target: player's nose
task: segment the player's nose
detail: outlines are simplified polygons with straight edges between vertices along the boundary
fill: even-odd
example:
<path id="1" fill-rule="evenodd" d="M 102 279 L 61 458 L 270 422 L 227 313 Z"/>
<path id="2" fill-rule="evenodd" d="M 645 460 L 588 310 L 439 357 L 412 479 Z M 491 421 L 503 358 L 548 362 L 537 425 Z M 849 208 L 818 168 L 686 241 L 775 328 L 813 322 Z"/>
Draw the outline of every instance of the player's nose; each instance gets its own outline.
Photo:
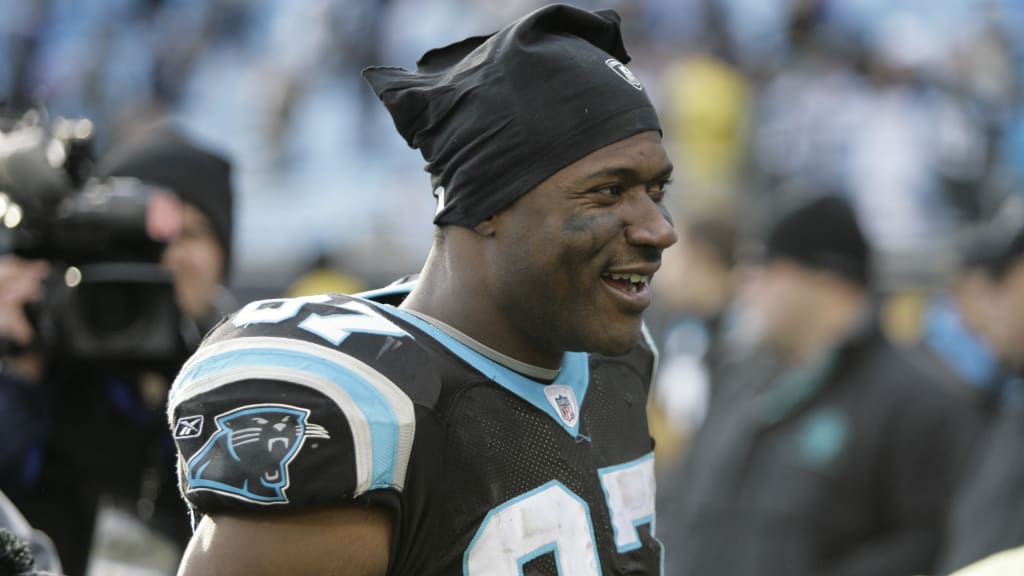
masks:
<path id="1" fill-rule="evenodd" d="M 671 217 L 663 204 L 656 202 L 647 193 L 637 198 L 631 203 L 629 218 L 625 231 L 627 240 L 630 244 L 640 246 L 649 246 L 662 251 L 677 242 L 677 235 Z"/>

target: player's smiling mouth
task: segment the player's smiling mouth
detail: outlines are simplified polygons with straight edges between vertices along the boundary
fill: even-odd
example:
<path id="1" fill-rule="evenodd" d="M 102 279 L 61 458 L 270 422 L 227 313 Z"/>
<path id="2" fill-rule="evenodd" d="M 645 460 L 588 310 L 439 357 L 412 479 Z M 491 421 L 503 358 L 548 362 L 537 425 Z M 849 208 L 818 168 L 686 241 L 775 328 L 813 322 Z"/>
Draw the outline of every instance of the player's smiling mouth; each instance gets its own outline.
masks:
<path id="1" fill-rule="evenodd" d="M 636 294 L 647 290 L 651 276 L 643 274 L 606 272 L 602 274 L 603 281 L 616 289 L 623 292 Z"/>
<path id="2" fill-rule="evenodd" d="M 630 314 L 640 314 L 649 307 L 652 301 L 652 294 L 649 286 L 652 276 L 659 266 L 655 265 L 627 269 L 621 268 L 614 270 L 607 270 L 601 274 L 601 279 L 620 308 Z"/>

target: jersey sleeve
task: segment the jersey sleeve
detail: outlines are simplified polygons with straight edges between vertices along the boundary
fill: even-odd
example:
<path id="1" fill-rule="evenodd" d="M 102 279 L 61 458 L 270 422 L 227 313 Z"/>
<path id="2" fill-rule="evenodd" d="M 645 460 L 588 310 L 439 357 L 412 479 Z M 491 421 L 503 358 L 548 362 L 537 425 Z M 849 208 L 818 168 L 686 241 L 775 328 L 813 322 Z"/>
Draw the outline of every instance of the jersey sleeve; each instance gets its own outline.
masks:
<path id="1" fill-rule="evenodd" d="M 179 373 L 169 396 L 168 415 L 179 457 L 179 477 L 182 494 L 200 513 L 272 507 L 299 509 L 350 502 L 380 490 L 402 492 L 416 429 L 417 407 L 405 388 L 423 388 L 425 370 L 410 370 L 415 364 L 413 337 L 365 302 L 339 296 L 257 301 L 239 311 L 213 331 Z"/>

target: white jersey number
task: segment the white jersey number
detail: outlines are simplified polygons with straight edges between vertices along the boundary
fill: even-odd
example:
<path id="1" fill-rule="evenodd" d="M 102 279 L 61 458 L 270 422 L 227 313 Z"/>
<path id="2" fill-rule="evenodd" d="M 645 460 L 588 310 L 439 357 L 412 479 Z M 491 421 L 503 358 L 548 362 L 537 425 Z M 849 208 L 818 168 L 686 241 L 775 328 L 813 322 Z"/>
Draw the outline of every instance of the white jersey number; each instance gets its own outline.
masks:
<path id="1" fill-rule="evenodd" d="M 464 576 L 521 576 L 526 563 L 544 554 L 553 553 L 560 576 L 601 576 L 589 505 L 559 481 L 553 481 L 500 505 L 488 513 L 464 555 Z M 654 537 L 654 510 L 655 496 L 653 454 L 630 462 L 598 470 L 612 523 L 617 552 L 622 553 L 639 548 L 641 543 L 637 525 L 648 524 Z"/>
<path id="2" fill-rule="evenodd" d="M 489 512 L 464 555 L 464 575 L 469 576 L 521 576 L 523 564 L 546 553 L 554 552 L 559 574 L 563 576 L 600 576 L 600 571 L 589 508 L 585 502 L 559 482 L 553 481 L 503 504 Z"/>
<path id="3" fill-rule="evenodd" d="M 272 299 L 251 302 L 236 313 L 232 321 L 235 326 L 240 327 L 252 324 L 276 324 L 290 319 L 299 314 L 305 304 L 309 303 L 328 304 L 337 309 L 347 313 L 326 315 L 311 313 L 304 318 L 298 327 L 337 346 L 353 333 L 369 333 L 400 337 L 408 336 L 406 332 L 372 309 L 369 305 L 354 300 L 339 305 L 331 302 L 331 297 L 327 295 L 310 296 L 286 299 Z"/>

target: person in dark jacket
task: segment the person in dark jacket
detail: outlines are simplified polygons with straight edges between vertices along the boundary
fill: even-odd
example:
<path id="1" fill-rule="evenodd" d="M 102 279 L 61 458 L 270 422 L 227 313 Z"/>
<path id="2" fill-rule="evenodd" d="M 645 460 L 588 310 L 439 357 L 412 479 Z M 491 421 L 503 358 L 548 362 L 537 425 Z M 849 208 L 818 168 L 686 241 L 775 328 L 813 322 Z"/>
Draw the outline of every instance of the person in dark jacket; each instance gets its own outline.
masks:
<path id="1" fill-rule="evenodd" d="M 869 299 L 870 250 L 848 203 L 829 196 L 810 201 L 787 214 L 775 225 L 767 240 L 765 260 L 750 291 L 749 311 L 757 316 L 760 344 L 778 360 L 765 364 L 748 363 L 739 373 L 726 377 L 721 392 L 683 465 L 662 483 L 659 534 L 666 546 L 666 575 L 809 575 L 878 576 L 928 573 L 934 566 L 940 543 L 941 521 L 974 431 L 974 414 L 962 385 L 924 350 L 900 350 L 882 336 Z"/>
<path id="2" fill-rule="evenodd" d="M 988 221 L 965 230 L 962 235 L 958 267 L 951 279 L 949 290 L 940 292 L 931 302 L 924 316 L 924 341 L 968 384 L 987 420 L 997 418 L 1000 406 L 1008 404 L 1022 406 L 1024 395 L 1015 364 L 1019 364 L 1024 333 L 1024 295 L 1022 287 L 1016 287 L 1012 264 L 1016 258 L 1012 253 L 1014 236 L 1018 233 L 1020 219 L 1015 203 L 1006 202 L 1009 206 Z"/>
<path id="3" fill-rule="evenodd" d="M 153 548 L 158 543 L 168 556 L 180 555 L 192 534 L 188 511 L 177 490 L 176 458 L 164 411 L 171 375 L 155 369 L 138 370 L 87 361 L 73 363 L 35 345 L 36 331 L 23 312 L 26 303 L 42 298 L 43 278 L 55 268 L 43 262 L 6 255 L 0 258 L 0 341 L 16 341 L 29 351 L 0 357 L 0 416 L 16 415 L 0 426 L 0 486 L 34 526 L 46 532 L 56 545 L 66 572 L 72 576 L 103 571 L 104 562 L 118 560 L 109 556 L 132 551 L 121 543 L 138 536 L 156 544 L 134 560 L 177 565 L 176 556 L 165 561 Z M 160 125 L 135 132 L 100 158 L 96 175 L 101 178 L 137 179 L 152 189 L 173 193 L 180 218 L 179 230 L 162 251 L 160 263 L 173 277 L 175 300 L 194 339 L 207 330 L 235 305 L 225 285 L 230 268 L 234 194 L 231 179 L 231 163 L 219 154 L 200 147 L 172 127 Z"/>
<path id="4" fill-rule="evenodd" d="M 986 433 L 984 441 L 974 456 L 958 492 L 949 518 L 948 535 L 941 565 L 943 574 L 997 552 L 1024 545 L 1024 426 L 1024 407 L 1020 402 L 1020 391 L 1012 385 L 1019 382 L 1024 364 L 1024 228 L 1016 234 L 993 264 L 992 273 L 995 284 L 992 304 L 999 318 L 998 326 L 997 347 L 1006 374 L 1018 374 L 1017 378 L 1005 378 L 999 415 Z"/>

